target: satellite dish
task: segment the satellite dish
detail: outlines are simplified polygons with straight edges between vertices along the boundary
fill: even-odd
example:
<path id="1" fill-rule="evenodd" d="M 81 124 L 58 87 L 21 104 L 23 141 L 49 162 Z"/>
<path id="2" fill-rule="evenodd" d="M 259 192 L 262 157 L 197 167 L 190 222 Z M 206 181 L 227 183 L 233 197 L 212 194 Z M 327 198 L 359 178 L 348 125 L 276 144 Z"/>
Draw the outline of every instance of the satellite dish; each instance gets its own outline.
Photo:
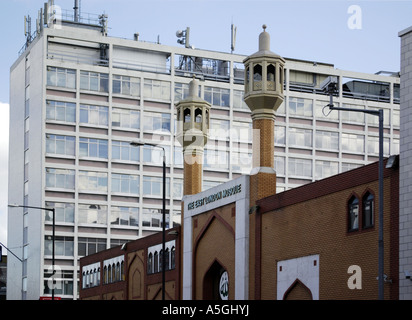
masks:
<path id="1" fill-rule="evenodd" d="M 179 38 L 183 36 L 183 31 L 182 30 L 178 30 L 177 32 L 176 30 L 176 36 Z"/>

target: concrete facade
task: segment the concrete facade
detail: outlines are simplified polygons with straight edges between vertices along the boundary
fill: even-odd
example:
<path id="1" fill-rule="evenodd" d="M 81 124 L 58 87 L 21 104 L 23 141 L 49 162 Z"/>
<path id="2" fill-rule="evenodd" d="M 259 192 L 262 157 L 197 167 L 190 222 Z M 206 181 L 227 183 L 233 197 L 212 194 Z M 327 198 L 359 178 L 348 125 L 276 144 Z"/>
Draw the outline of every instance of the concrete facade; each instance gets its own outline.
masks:
<path id="1" fill-rule="evenodd" d="M 399 252 L 400 258 L 399 262 L 400 282 L 400 299 L 412 300 L 412 281 L 406 278 L 405 271 L 412 273 L 412 194 L 411 190 L 412 180 L 412 27 L 399 32 L 401 40 L 401 73 L 400 102 L 401 125 L 400 160 L 400 208 L 399 217 L 400 221 L 399 230 L 400 234 L 399 243 Z"/>

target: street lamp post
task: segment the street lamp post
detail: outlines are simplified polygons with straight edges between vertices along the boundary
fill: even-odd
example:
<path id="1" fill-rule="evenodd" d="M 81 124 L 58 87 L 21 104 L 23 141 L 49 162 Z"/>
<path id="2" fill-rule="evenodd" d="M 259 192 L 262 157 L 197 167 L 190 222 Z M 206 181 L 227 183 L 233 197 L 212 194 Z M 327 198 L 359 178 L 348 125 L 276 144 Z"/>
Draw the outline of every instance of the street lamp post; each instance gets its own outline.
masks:
<path id="1" fill-rule="evenodd" d="M 18 205 L 14 204 L 12 205 L 8 205 L 8 207 L 21 208 L 35 209 L 52 212 L 52 217 L 53 221 L 52 226 L 52 275 L 53 279 L 52 296 L 52 300 L 54 300 L 55 294 L 55 282 L 54 278 L 55 272 L 55 208 L 47 208 L 30 206 Z"/>
<path id="2" fill-rule="evenodd" d="M 162 262 L 162 300 L 165 300 L 165 272 L 166 268 L 165 263 L 165 244 L 166 210 L 166 153 L 165 148 L 159 145 L 147 143 L 136 141 L 130 143 L 130 145 L 135 147 L 142 146 L 148 146 L 160 148 L 163 150 L 163 173 L 162 180 L 163 184 L 162 215 L 162 258 L 161 256 Z"/>
<path id="3" fill-rule="evenodd" d="M 383 129 L 384 115 L 382 109 L 376 110 L 354 109 L 342 107 L 335 107 L 333 104 L 333 93 L 337 92 L 337 84 L 334 80 L 326 79 L 324 89 L 329 93 L 330 97 L 330 103 L 324 107 L 328 107 L 331 111 L 333 110 L 355 112 L 359 112 L 376 116 L 378 116 L 379 120 L 379 213 L 378 258 L 378 296 L 379 300 L 384 300 L 384 253 L 383 230 L 383 198 L 384 200 L 383 191 L 384 190 L 383 183 L 383 173 L 384 169 L 383 152 Z"/>

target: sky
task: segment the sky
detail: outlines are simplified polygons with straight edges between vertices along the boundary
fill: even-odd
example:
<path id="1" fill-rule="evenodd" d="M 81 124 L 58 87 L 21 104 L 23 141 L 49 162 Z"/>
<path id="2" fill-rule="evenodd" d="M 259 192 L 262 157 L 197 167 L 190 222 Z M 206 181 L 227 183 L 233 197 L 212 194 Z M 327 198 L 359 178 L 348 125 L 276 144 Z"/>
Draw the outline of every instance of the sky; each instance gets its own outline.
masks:
<path id="1" fill-rule="evenodd" d="M 132 39 L 135 32 L 139 32 L 139 40 L 153 42 L 158 40 L 165 45 L 177 46 L 176 31 L 190 27 L 190 43 L 194 48 L 225 52 L 231 52 L 231 24 L 237 27 L 235 54 L 249 55 L 258 51 L 258 37 L 262 29 L 262 25 L 266 24 L 271 37 L 271 50 L 284 57 L 334 64 L 337 69 L 370 73 L 381 71 L 400 72 L 400 40 L 398 33 L 412 25 L 412 0 L 352 0 L 309 0 L 303 1 L 291 0 L 112 0 L 81 0 L 81 12 L 84 17 L 87 13 L 108 15 L 108 36 Z M 30 15 L 32 19 L 32 29 L 35 30 L 35 23 L 38 12 L 46 0 L 1 0 L 0 20 L 2 45 L 0 52 L 0 241 L 7 246 L 7 190 L 9 94 L 10 68 L 18 57 L 18 53 L 25 41 L 24 32 L 24 16 Z M 55 5 L 65 10 L 73 10 L 74 0 L 55 0 Z"/>

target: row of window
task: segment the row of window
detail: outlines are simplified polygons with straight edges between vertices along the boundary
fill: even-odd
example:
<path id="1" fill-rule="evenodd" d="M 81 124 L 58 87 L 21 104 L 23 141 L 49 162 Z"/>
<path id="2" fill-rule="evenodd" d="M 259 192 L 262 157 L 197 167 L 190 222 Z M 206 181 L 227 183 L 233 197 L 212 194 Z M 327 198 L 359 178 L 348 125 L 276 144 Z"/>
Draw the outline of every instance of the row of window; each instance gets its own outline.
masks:
<path id="1" fill-rule="evenodd" d="M 125 281 L 125 274 L 124 261 L 118 262 L 111 264 L 105 265 L 103 268 L 103 284 L 108 284 L 117 282 L 121 281 Z M 95 287 L 100 285 L 101 270 L 99 266 L 86 271 L 82 271 L 82 289 Z M 147 273 L 152 274 L 157 273 L 162 271 L 162 256 L 163 252 L 161 249 L 160 252 L 151 253 L 148 255 L 147 268 Z M 175 247 L 172 247 L 170 251 L 169 251 L 168 247 L 165 251 L 165 270 L 172 270 L 176 268 L 175 259 Z"/>
<path id="2" fill-rule="evenodd" d="M 95 191 L 108 192 L 108 178 L 109 174 L 105 172 L 79 171 L 78 178 L 78 191 Z M 75 170 L 65 169 L 46 168 L 46 188 L 52 188 L 74 190 L 75 188 Z M 136 175 L 111 173 L 111 192 L 115 193 L 138 194 L 140 193 L 140 176 Z M 157 177 L 143 176 L 143 196 L 162 196 L 162 178 Z M 173 193 L 173 197 L 180 198 L 182 195 L 182 179 L 174 179 L 172 189 Z M 166 178 L 166 196 L 170 198 L 170 178 Z"/>
<path id="3" fill-rule="evenodd" d="M 293 97 L 288 97 L 288 103 L 289 115 L 294 116 L 313 117 L 315 112 L 316 117 L 321 118 L 326 118 L 325 114 L 323 114 L 323 107 L 329 102 L 325 101 L 318 101 L 314 112 L 313 100 L 309 99 Z M 49 86 L 60 87 L 75 89 L 76 85 L 76 70 L 48 67 L 48 79 L 47 83 Z M 80 71 L 80 89 L 84 90 L 102 92 L 108 92 L 108 86 L 109 78 L 108 74 Z M 140 79 L 131 77 L 117 75 L 113 75 L 112 86 L 112 92 L 115 94 L 121 94 L 136 97 L 140 97 Z M 145 79 L 143 88 L 145 97 L 170 101 L 170 82 L 164 81 Z M 225 108 L 230 108 L 230 90 L 228 89 L 213 87 L 205 87 L 203 98 L 212 105 Z M 367 123 L 373 125 L 378 125 L 377 117 L 369 115 L 343 111 L 345 112 L 331 112 L 327 117 L 330 120 L 338 120 L 340 116 L 343 121 L 347 121 L 351 123 Z M 400 110 L 393 110 L 392 120 L 390 109 L 384 109 L 384 125 L 387 126 L 391 124 L 397 128 L 400 124 Z M 233 90 L 233 108 L 238 109 L 249 110 L 243 99 L 243 90 Z M 179 101 L 187 97 L 189 92 L 189 84 L 175 83 L 175 102 Z M 357 105 L 343 104 L 343 107 L 359 109 L 363 109 L 365 106 Z M 285 103 L 277 110 L 277 114 L 285 114 Z"/>
<path id="4" fill-rule="evenodd" d="M 312 148 L 314 141 L 317 148 L 339 151 L 339 132 L 317 130 L 315 140 L 313 137 L 313 130 L 309 129 L 297 128 L 288 128 L 288 142 L 289 146 Z M 234 121 L 231 128 L 229 120 L 210 119 L 210 140 L 229 139 L 230 136 L 234 141 L 252 141 L 252 126 L 251 122 L 240 122 Z M 107 126 L 109 117 L 108 112 L 108 107 L 85 105 L 80 105 L 80 123 L 102 126 Z M 47 108 L 47 120 L 53 120 L 69 122 L 75 122 L 75 104 L 55 101 L 48 101 Z M 112 126 L 125 129 L 140 129 L 140 111 L 136 111 L 127 109 L 118 109 L 114 108 L 112 114 Z M 170 114 L 162 113 L 151 113 L 145 116 L 143 131 L 151 131 L 164 130 L 170 132 L 171 126 L 171 118 Z M 342 150 L 352 152 L 365 152 L 365 135 L 360 135 L 348 133 L 341 133 L 341 140 Z M 277 125 L 275 128 L 275 143 L 279 145 L 286 145 L 286 127 Z M 367 136 L 367 153 L 378 154 L 378 136 Z M 390 138 L 385 138 L 384 141 L 385 154 L 389 155 L 390 142 Z M 394 139 L 394 146 L 397 150 L 399 146 L 399 139 Z"/>
<path id="5" fill-rule="evenodd" d="M 56 223 L 66 223 L 73 224 L 75 221 L 75 214 L 77 214 L 77 220 L 80 226 L 83 224 L 88 225 L 92 224 L 99 225 L 106 225 L 126 227 L 162 227 L 162 210 L 153 208 L 142 208 L 142 216 L 140 221 L 139 211 L 140 211 L 138 207 L 119 206 L 111 206 L 109 211 L 108 205 L 92 204 L 78 204 L 76 212 L 74 203 L 47 202 L 47 206 L 55 208 L 55 217 Z M 173 218 L 173 226 L 180 223 L 180 211 L 174 211 Z M 169 211 L 167 208 L 166 213 L 166 228 L 169 228 L 170 218 Z M 52 220 L 52 214 L 48 211 L 46 214 L 46 221 L 51 222 Z"/>
<path id="6" fill-rule="evenodd" d="M 80 257 L 91 255 L 107 249 L 107 240 L 99 238 L 91 238 L 79 237 L 77 241 L 78 255 Z M 66 236 L 55 236 L 55 255 L 58 256 L 73 257 L 74 255 L 75 242 L 74 237 Z M 52 256 L 52 248 L 53 240 L 51 236 L 45 236 L 44 251 L 44 256 Z M 110 247 L 112 248 L 120 245 L 128 241 L 125 240 L 118 240 L 110 239 Z"/>
<path id="7" fill-rule="evenodd" d="M 162 258 L 163 252 L 161 249 L 160 252 L 156 251 L 153 253 L 150 252 L 148 256 L 147 267 L 147 273 L 150 274 L 157 273 L 162 271 Z M 165 270 L 170 270 L 175 269 L 175 247 L 172 247 L 170 251 L 168 247 L 165 250 Z"/>
<path id="8" fill-rule="evenodd" d="M 53 67 L 47 67 L 47 85 L 53 87 L 58 87 L 70 89 L 76 89 L 76 70 Z M 84 71 L 80 71 L 80 89 L 82 90 L 109 93 L 109 75 L 105 73 L 100 73 Z M 112 93 L 125 95 L 135 97 L 141 97 L 141 79 L 125 76 L 113 75 L 112 84 Z M 157 80 L 145 79 L 143 85 L 143 97 L 170 101 L 171 95 L 170 82 Z M 230 94 L 229 89 L 225 89 L 212 87 L 205 87 L 204 94 L 204 99 L 213 105 L 223 107 L 229 108 Z M 179 101 L 187 97 L 189 93 L 189 84 L 175 83 L 175 102 Z M 249 110 L 243 99 L 243 91 L 239 90 L 234 90 L 233 101 L 233 107 L 239 109 L 244 109 Z"/>
<path id="9" fill-rule="evenodd" d="M 125 279 L 124 262 L 125 261 L 119 262 L 107 265 L 104 266 L 103 271 L 103 284 L 108 284 L 126 280 Z M 82 289 L 96 287 L 100 285 L 101 270 L 99 266 L 95 268 L 87 271 L 83 271 L 82 276 Z"/>
<path id="10" fill-rule="evenodd" d="M 374 200 L 374 195 L 368 191 L 362 198 L 359 198 L 355 195 L 351 197 L 348 203 L 348 231 L 351 232 L 360 230 L 370 228 L 374 226 L 374 207 L 375 209 Z"/>

